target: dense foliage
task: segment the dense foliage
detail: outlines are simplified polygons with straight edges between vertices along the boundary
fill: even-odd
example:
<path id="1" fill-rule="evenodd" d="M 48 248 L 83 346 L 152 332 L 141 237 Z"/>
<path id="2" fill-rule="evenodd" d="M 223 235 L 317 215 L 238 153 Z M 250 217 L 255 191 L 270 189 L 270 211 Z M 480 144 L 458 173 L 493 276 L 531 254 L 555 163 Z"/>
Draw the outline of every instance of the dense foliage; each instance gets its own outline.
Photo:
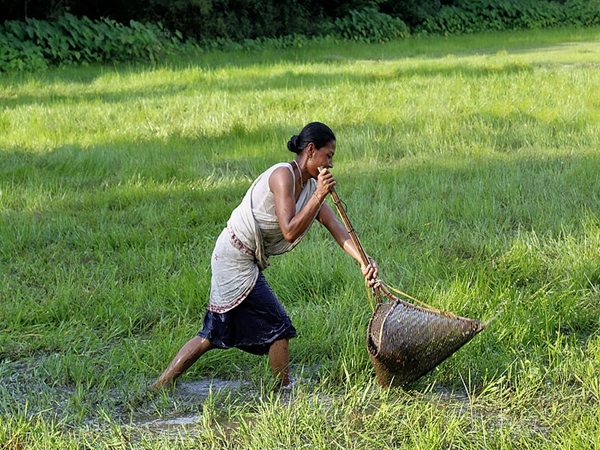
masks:
<path id="1" fill-rule="evenodd" d="M 86 17 L 80 19 L 70 14 L 65 14 L 52 22 L 30 19 L 23 21 L 6 21 L 0 28 L 0 71 L 19 70 L 42 70 L 51 65 L 65 65 L 107 61 L 116 61 L 130 59 L 146 59 L 154 61 L 160 56 L 171 51 L 180 44 L 181 33 L 174 34 L 160 26 L 132 21 L 126 26 L 108 19 L 93 21 Z"/>
<path id="2" fill-rule="evenodd" d="M 424 21 L 423 29 L 429 32 L 449 34 L 467 33 L 494 30 L 495 31 L 521 29 L 545 28 L 560 25 L 588 26 L 600 24 L 600 0 L 568 0 L 563 2 L 532 0 L 460 0 L 451 5 L 443 6 L 436 15 L 428 18 Z"/>
<path id="3" fill-rule="evenodd" d="M 395 38 L 403 38 L 409 36 L 409 30 L 406 24 L 402 20 L 380 12 L 372 8 L 367 8 L 360 10 L 350 11 L 349 15 L 335 20 L 335 31 L 339 33 L 343 39 L 371 42 L 385 42 Z"/>
<path id="4" fill-rule="evenodd" d="M 399 2 L 388 0 L 292 0 L 283 2 L 275 0 L 131 0 L 124 2 L 113 0 L 101 0 L 90 2 L 79 0 L 29 0 L 23 4 L 22 0 L 0 0 L 0 22 L 7 19 L 24 20 L 28 17 L 46 20 L 54 20 L 65 10 L 78 17 L 86 16 L 94 20 L 106 17 L 126 24 L 132 19 L 142 22 L 162 22 L 168 29 L 181 31 L 184 35 L 198 40 L 220 38 L 235 40 L 301 34 L 309 36 L 322 35 L 334 20 L 345 17 L 352 11 L 359 11 L 365 8 L 377 8 L 382 12 L 401 19 L 413 27 L 441 8 L 440 0 L 411 0 Z"/>
<path id="5" fill-rule="evenodd" d="M 318 0 L 280 2 L 276 0 L 135 0 L 121 4 L 116 2 L 82 2 L 75 0 L 28 1 L 23 5 L 12 0 L 0 0 L 0 15 L 11 18 L 25 16 L 24 20 L 7 20 L 0 27 L 0 71 L 39 70 L 54 65 L 140 59 L 154 61 L 187 43 L 196 48 L 255 47 L 270 44 L 282 48 L 317 39 L 339 39 L 372 43 L 407 37 L 412 33 L 458 34 L 486 31 L 544 28 L 556 26 L 591 26 L 600 24 L 600 0 L 411 0 L 400 2 L 388 0 L 360 0 L 323 2 Z"/>

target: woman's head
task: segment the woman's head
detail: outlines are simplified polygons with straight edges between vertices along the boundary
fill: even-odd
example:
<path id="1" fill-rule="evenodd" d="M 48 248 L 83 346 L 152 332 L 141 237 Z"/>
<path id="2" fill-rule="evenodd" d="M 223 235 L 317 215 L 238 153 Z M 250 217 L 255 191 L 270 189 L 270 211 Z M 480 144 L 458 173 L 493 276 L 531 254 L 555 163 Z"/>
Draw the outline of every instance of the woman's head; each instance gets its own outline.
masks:
<path id="1" fill-rule="evenodd" d="M 327 125 L 319 122 L 312 122 L 305 126 L 302 130 L 299 135 L 295 135 L 288 141 L 287 146 L 290 151 L 299 155 L 311 142 L 316 149 L 322 148 L 331 142 L 336 140 L 334 133 Z"/>

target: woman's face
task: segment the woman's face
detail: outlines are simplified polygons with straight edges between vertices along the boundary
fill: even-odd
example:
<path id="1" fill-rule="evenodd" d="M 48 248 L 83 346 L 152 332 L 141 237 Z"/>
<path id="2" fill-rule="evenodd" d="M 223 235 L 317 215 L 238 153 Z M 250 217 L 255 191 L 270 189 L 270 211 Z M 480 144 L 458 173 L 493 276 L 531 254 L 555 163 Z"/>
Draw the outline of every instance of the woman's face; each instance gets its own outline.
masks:
<path id="1" fill-rule="evenodd" d="M 312 157 L 311 162 L 313 163 L 313 167 L 317 168 L 322 167 L 329 169 L 333 168 L 333 159 L 336 149 L 336 141 L 331 141 L 324 146 L 320 148 L 315 148 Z M 317 172 L 318 175 L 318 169 Z"/>

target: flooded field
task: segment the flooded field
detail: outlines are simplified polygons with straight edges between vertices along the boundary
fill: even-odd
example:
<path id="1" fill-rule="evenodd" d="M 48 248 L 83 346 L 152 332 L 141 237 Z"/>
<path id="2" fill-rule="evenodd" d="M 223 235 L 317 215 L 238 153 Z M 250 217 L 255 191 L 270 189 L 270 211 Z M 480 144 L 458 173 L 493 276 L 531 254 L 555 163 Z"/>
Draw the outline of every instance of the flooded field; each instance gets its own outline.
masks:
<path id="1" fill-rule="evenodd" d="M 224 420 L 219 420 L 207 422 L 203 414 L 203 404 L 211 395 L 220 394 L 236 396 L 249 399 L 252 395 L 250 384 L 235 380 L 211 379 L 180 382 L 169 396 L 173 404 L 177 404 L 179 411 L 172 411 L 160 416 L 146 412 L 134 413 L 129 424 L 122 426 L 135 434 L 149 433 L 155 435 L 163 435 L 177 437 L 183 435 L 191 436 L 197 434 L 206 432 L 208 427 L 213 430 L 217 429 L 221 433 L 227 433 L 231 430 L 237 428 L 238 424 Z"/>

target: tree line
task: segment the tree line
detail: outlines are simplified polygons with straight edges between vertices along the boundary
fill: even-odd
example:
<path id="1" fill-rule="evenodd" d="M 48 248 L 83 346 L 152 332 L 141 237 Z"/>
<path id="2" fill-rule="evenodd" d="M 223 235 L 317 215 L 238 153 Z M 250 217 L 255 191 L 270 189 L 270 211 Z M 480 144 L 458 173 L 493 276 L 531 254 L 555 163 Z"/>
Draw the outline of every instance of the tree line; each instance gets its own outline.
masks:
<path id="1" fill-rule="evenodd" d="M 565 24 L 588 26 L 600 24 L 600 0 L 285 0 L 180 0 L 98 0 L 91 2 L 87 0 L 0 0 L 0 23 L 9 20 L 23 21 L 27 19 L 56 20 L 65 13 L 94 20 L 109 19 L 126 25 L 132 20 L 144 23 L 161 23 L 167 30 L 176 31 L 199 42 L 217 39 L 238 42 L 249 39 L 302 35 L 307 37 L 330 35 L 335 21 L 354 16 L 353 21 L 371 22 L 366 25 L 375 28 L 382 18 L 368 20 L 356 13 L 362 11 L 383 15 L 403 22 L 408 30 L 415 32 L 424 31 L 451 34 L 494 29 L 535 28 Z"/>
<path id="2" fill-rule="evenodd" d="M 28 18 L 42 20 L 55 20 L 66 12 L 78 17 L 85 16 L 93 20 L 107 18 L 126 24 L 130 21 L 161 23 L 167 28 L 198 40 L 220 38 L 233 40 L 252 39 L 259 37 L 276 37 L 295 34 L 310 36 L 326 34 L 323 30 L 337 18 L 346 17 L 350 12 L 371 8 L 402 20 L 410 27 L 414 27 L 440 10 L 444 4 L 453 4 L 453 0 L 407 0 L 401 1 L 383 0 L 178 0 L 98 0 L 91 2 L 87 0 L 0 0 L 0 23 L 9 20 L 23 21 Z"/>
<path id="3" fill-rule="evenodd" d="M 156 61 L 173 52 L 210 49 L 253 48 L 268 45 L 278 48 L 300 45 L 305 41 L 330 40 L 348 40 L 383 43 L 394 39 L 407 38 L 416 33 L 430 33 L 444 35 L 522 29 L 535 29 L 562 26 L 600 26 L 600 0 L 347 0 L 200 0 L 98 0 L 94 2 L 78 0 L 0 0 L 0 44 L 0 72 L 43 70 L 48 67 L 111 61 L 136 60 Z"/>

